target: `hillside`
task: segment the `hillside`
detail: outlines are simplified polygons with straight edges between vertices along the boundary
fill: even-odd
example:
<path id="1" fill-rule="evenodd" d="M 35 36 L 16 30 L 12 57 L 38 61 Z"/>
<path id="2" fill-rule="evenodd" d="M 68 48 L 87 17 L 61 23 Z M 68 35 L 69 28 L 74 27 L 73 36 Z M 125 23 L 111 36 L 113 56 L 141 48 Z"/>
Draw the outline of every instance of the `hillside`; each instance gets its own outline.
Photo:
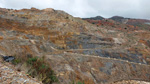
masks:
<path id="1" fill-rule="evenodd" d="M 25 56 L 30 57 L 30 55 L 41 58 L 43 56 L 45 57 L 45 61 L 51 68 L 55 73 L 59 81 L 52 81 L 61 84 L 83 84 L 81 83 L 88 84 L 103 84 L 103 83 L 107 84 L 117 82 L 124 80 L 150 81 L 150 45 L 149 41 L 150 37 L 149 25 L 145 24 L 147 26 L 145 28 L 137 27 L 133 27 L 132 25 L 120 23 L 110 19 L 110 20 L 103 19 L 101 20 L 91 20 L 91 19 L 87 21 L 80 18 L 76 18 L 68 14 L 63 11 L 51 9 L 51 8 L 40 10 L 35 8 L 18 10 L 14 10 L 10 9 L 0 8 L 0 55 L 5 56 L 17 56 L 22 60 L 26 60 Z M 19 65 L 19 69 L 26 72 L 31 72 L 29 67 L 24 68 L 25 65 L 17 62 L 16 69 Z M 36 79 L 42 78 L 41 80 L 45 82 L 43 74 L 42 76 L 38 77 L 35 76 Z M 30 64 L 37 67 L 36 63 L 32 63 L 32 60 Z M 52 76 L 50 82 L 56 76 Z"/>

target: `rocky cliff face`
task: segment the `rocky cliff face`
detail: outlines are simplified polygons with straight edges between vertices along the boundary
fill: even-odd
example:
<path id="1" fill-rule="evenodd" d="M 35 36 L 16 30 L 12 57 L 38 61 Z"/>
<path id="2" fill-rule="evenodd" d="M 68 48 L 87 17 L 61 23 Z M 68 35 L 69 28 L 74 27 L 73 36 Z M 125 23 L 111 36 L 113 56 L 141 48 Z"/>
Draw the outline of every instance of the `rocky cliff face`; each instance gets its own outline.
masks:
<path id="1" fill-rule="evenodd" d="M 13 56 L 17 54 L 21 55 L 20 53 L 32 54 L 32 55 L 40 57 L 42 56 L 46 56 L 47 60 L 52 68 L 55 72 L 61 84 L 70 84 L 76 83 L 93 84 L 112 83 L 117 81 L 128 80 L 150 81 L 150 54 L 149 52 L 150 48 L 149 46 L 150 32 L 144 29 L 130 29 L 130 26 L 123 24 L 118 25 L 117 27 L 113 27 L 109 24 L 106 26 L 98 25 L 94 25 L 87 22 L 79 18 L 75 18 L 68 14 L 64 12 L 59 10 L 49 9 L 39 10 L 35 8 L 28 9 L 16 10 L 5 9 L 1 8 L 0 11 L 0 54 L 4 56 L 9 55 Z M 106 23 L 114 23 L 111 19 L 110 21 L 106 21 Z M 117 28 L 118 27 L 123 27 L 123 29 Z"/>

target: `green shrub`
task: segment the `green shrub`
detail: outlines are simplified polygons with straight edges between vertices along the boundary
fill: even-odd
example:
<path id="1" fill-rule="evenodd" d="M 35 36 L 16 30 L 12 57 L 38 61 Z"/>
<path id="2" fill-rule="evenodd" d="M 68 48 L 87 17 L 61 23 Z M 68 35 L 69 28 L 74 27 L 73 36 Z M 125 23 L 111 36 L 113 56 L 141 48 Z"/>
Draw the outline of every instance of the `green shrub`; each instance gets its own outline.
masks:
<path id="1" fill-rule="evenodd" d="M 58 82 L 58 80 L 54 72 L 49 65 L 45 60 L 45 57 L 44 56 L 40 58 L 41 57 L 35 57 L 31 55 L 27 55 L 23 56 L 15 56 L 16 59 L 12 62 L 15 66 L 16 65 L 20 63 L 29 65 L 27 66 L 30 67 L 28 71 L 28 74 L 33 77 L 36 77 L 40 80 L 45 84 L 52 84 L 54 82 Z"/>
<path id="2" fill-rule="evenodd" d="M 16 65 L 22 62 L 21 61 L 21 60 L 18 59 L 14 59 L 12 62 L 12 64 Z"/>
<path id="3" fill-rule="evenodd" d="M 84 82 L 79 82 L 81 81 L 77 82 L 77 84 L 84 84 Z"/>
<path id="4" fill-rule="evenodd" d="M 37 57 L 31 57 L 33 58 L 29 58 L 27 61 L 28 64 L 32 64 L 37 61 Z"/>

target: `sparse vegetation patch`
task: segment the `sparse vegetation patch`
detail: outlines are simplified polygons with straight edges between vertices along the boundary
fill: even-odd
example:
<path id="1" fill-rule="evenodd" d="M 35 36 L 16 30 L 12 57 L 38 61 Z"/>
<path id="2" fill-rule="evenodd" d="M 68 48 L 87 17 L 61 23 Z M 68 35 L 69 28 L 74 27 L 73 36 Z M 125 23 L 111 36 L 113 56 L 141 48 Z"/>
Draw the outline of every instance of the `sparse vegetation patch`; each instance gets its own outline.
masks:
<path id="1" fill-rule="evenodd" d="M 31 76 L 34 77 L 38 78 L 41 82 L 42 80 L 42 83 L 47 84 L 51 84 L 55 82 L 58 82 L 58 80 L 54 72 L 51 68 L 49 64 L 45 61 L 45 57 L 44 56 L 42 57 L 37 57 L 30 55 L 19 56 L 15 55 L 15 58 L 12 62 L 12 64 L 17 65 L 19 64 L 24 65 L 29 68 L 27 73 Z"/>

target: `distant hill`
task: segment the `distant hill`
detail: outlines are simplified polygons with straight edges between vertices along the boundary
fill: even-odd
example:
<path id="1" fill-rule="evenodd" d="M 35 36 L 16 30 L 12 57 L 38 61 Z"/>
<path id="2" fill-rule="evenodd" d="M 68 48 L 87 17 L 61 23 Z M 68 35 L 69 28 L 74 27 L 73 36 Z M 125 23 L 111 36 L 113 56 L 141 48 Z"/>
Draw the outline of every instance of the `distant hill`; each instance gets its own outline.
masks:
<path id="1" fill-rule="evenodd" d="M 106 19 L 101 16 L 97 16 L 95 17 L 88 18 L 84 18 L 82 19 L 86 19 L 97 20 L 101 20 Z"/>
<path id="2" fill-rule="evenodd" d="M 83 19 L 88 21 L 89 22 L 93 24 L 101 25 L 110 26 L 115 26 L 116 28 L 121 27 L 129 26 L 133 28 L 141 28 L 148 29 L 149 31 L 150 27 L 149 29 L 150 21 L 150 20 L 142 19 L 137 19 L 129 18 L 125 18 L 121 16 L 113 16 L 113 17 L 106 19 L 108 18 L 94 19 L 97 17 L 93 18 L 94 17 L 88 18 L 83 18 Z"/>
<path id="3" fill-rule="evenodd" d="M 119 16 L 114 16 L 108 19 L 111 19 L 117 22 L 122 22 L 122 20 L 126 18 Z"/>

